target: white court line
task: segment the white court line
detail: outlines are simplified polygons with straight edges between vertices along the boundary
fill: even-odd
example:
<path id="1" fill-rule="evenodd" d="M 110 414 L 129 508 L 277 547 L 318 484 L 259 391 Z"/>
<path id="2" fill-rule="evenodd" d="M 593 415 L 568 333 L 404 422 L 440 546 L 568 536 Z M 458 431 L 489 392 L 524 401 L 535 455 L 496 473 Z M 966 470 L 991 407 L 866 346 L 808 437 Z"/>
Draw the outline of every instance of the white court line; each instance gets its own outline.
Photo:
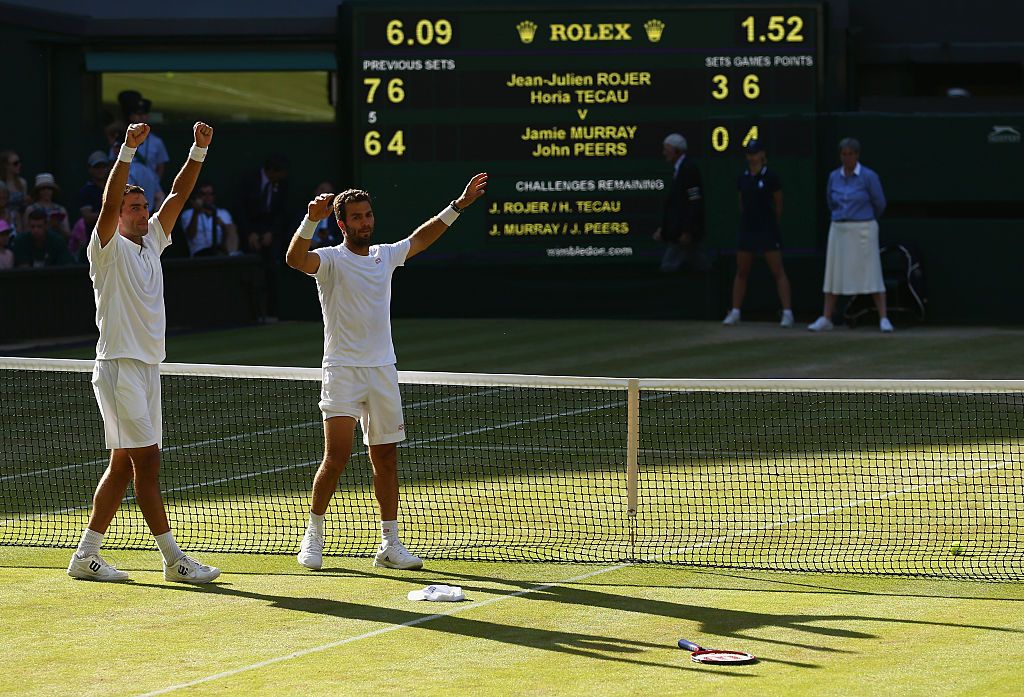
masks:
<path id="1" fill-rule="evenodd" d="M 242 439 L 268 435 L 294 429 L 308 427 L 322 423 L 322 418 L 318 420 L 236 435 L 173 446 L 161 449 L 161 454 L 174 452 L 199 447 L 216 443 L 223 443 Z M 109 455 L 103 458 L 81 463 L 76 463 L 54 468 L 44 468 L 0 477 L 0 482 L 3 482 L 29 476 L 42 475 L 73 469 L 108 463 Z M 468 395 L 460 395 L 413 403 L 404 407 L 408 409 L 414 409 L 463 399 L 491 394 L 509 388 L 493 388 Z"/>
<path id="2" fill-rule="evenodd" d="M 672 550 L 640 562 L 627 562 L 603 568 L 559 581 L 540 585 L 456 608 L 449 612 L 420 617 L 401 624 L 388 626 L 359 635 L 279 656 L 139 695 L 139 697 L 151 697 L 233 676 L 297 658 L 321 652 L 354 642 L 425 623 L 506 600 L 577 582 L 646 562 L 656 561 L 662 557 L 682 553 L 732 539 L 828 515 L 843 510 L 906 493 L 911 493 L 920 489 L 1001 467 L 1000 463 L 992 467 L 973 470 L 956 475 L 942 478 L 904 489 L 896 490 L 877 496 L 853 501 L 818 512 L 797 516 L 769 525 L 746 529 L 718 537 L 714 539 L 686 547 Z"/>
<path id="3" fill-rule="evenodd" d="M 143 694 L 138 697 L 151 697 L 225 678 L 285 661 L 328 650 L 340 646 L 402 629 L 419 625 L 432 621 L 489 605 L 509 599 L 523 596 L 567 584 L 582 581 L 601 574 L 631 566 L 632 562 L 593 571 L 560 581 L 544 584 L 481 601 L 459 606 L 449 612 L 420 617 L 401 624 L 388 626 L 356 636 L 343 639 L 323 645 L 305 649 L 252 664 Z"/>

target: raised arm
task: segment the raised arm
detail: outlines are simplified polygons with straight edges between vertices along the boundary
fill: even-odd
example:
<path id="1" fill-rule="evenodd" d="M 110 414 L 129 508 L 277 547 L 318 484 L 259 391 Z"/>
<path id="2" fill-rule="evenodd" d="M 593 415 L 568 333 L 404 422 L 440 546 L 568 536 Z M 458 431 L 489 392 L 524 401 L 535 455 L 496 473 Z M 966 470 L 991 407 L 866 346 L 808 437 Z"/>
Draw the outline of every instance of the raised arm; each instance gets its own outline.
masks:
<path id="1" fill-rule="evenodd" d="M 150 131 L 149 125 L 144 123 L 130 125 L 126 132 L 125 141 L 121 149 L 119 156 L 110 172 L 103 192 L 101 209 L 96 221 L 96 226 L 101 245 L 105 247 L 117 232 L 118 221 L 131 161 L 135 153 L 135 149 L 145 140 Z"/>
<path id="2" fill-rule="evenodd" d="M 213 128 L 204 123 L 198 121 L 194 126 L 194 144 L 184 165 L 175 178 L 170 193 L 164 200 L 158 211 L 157 215 L 163 228 L 169 236 L 175 225 L 180 214 L 189 198 L 197 180 L 210 143 L 212 140 Z"/>
<path id="3" fill-rule="evenodd" d="M 461 212 L 486 193 L 488 178 L 488 173 L 477 173 L 467 184 L 459 198 L 453 201 L 450 206 L 418 227 L 409 237 L 410 245 L 406 259 L 410 258 L 423 251 L 433 244 L 455 221 Z"/>
<path id="4" fill-rule="evenodd" d="M 286 262 L 290 267 L 304 272 L 312 275 L 318 271 L 320 263 L 320 256 L 309 251 L 311 240 L 318 223 L 332 214 L 332 203 L 335 195 L 331 193 L 324 193 L 311 200 L 307 208 L 307 215 L 293 235 L 286 254 Z"/>

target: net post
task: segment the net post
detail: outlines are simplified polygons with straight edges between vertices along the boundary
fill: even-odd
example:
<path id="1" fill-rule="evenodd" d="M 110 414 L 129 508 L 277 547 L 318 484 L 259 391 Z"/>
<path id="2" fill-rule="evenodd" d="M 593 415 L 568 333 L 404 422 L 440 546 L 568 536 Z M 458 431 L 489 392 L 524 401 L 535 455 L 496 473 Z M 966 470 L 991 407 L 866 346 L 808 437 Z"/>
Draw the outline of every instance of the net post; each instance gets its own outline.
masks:
<path id="1" fill-rule="evenodd" d="M 638 497 L 638 463 L 640 418 L 639 414 L 640 404 L 639 378 L 630 378 L 627 384 L 627 441 L 626 445 L 627 489 L 627 512 L 630 534 L 630 557 L 635 559 L 635 538 Z"/>

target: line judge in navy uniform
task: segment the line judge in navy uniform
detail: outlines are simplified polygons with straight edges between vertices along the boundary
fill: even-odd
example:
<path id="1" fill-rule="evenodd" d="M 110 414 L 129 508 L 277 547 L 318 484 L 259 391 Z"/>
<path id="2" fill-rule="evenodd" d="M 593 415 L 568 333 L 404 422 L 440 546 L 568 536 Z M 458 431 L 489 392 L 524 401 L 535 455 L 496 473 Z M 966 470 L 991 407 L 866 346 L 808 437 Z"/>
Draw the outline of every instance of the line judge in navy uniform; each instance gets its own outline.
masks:
<path id="1" fill-rule="evenodd" d="M 674 166 L 674 171 L 664 209 L 662 224 L 652 236 L 666 245 L 660 268 L 664 272 L 674 272 L 685 266 L 696 271 L 706 271 L 709 265 L 700 248 L 700 244 L 705 232 L 703 192 L 700 173 L 693 161 L 687 155 L 687 141 L 681 134 L 672 133 L 663 140 L 663 155 L 666 161 Z"/>
<path id="2" fill-rule="evenodd" d="M 749 274 L 755 253 L 762 253 L 774 278 L 782 309 L 781 327 L 788 328 L 793 326 L 790 284 L 782 263 L 780 223 L 783 209 L 782 184 L 778 174 L 768 168 L 764 145 L 757 139 L 748 142 L 745 150 L 747 166 L 738 177 L 737 187 L 739 194 L 740 224 L 736 258 L 737 269 L 733 284 L 732 307 L 723 322 L 726 326 L 740 323 L 742 304 L 746 293 Z"/>

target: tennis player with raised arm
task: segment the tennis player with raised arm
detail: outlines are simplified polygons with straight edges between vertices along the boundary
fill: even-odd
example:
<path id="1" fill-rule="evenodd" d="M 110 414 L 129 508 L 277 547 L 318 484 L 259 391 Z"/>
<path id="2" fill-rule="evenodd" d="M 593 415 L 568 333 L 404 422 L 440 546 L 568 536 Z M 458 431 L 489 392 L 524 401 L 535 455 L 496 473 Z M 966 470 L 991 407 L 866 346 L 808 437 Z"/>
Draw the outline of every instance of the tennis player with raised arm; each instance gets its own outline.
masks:
<path id="1" fill-rule="evenodd" d="M 158 480 L 162 432 L 159 364 L 165 359 L 165 318 L 163 278 L 160 256 L 171 243 L 170 234 L 195 185 L 214 130 L 203 122 L 194 124 L 194 143 L 184 165 L 174 180 L 172 189 L 156 214 L 151 216 L 142 187 L 126 185 L 130 163 L 151 130 L 147 123 L 130 124 L 117 161 L 109 174 L 103 194 L 101 210 L 87 248 L 90 275 L 94 288 L 99 337 L 92 382 L 104 424 L 106 446 L 111 449 L 110 462 L 96 489 L 91 516 L 66 572 L 74 578 L 99 581 L 123 581 L 129 575 L 111 566 L 98 554 L 104 534 L 125 496 L 128 483 L 133 480 L 136 499 L 163 558 L 165 580 L 203 584 L 219 577 L 220 571 L 185 555 L 175 542 L 164 507 Z"/>
<path id="2" fill-rule="evenodd" d="M 480 172 L 469 181 L 460 197 L 397 244 L 371 244 L 375 223 L 370 194 L 353 188 L 337 195 L 323 194 L 309 202 L 307 215 L 292 238 L 286 257 L 287 265 L 315 277 L 325 324 L 322 391 L 319 405 L 324 418 L 325 446 L 324 458 L 314 478 L 309 522 L 296 559 L 304 568 L 321 569 L 324 544 L 324 520 L 327 508 L 350 454 L 356 421 L 360 421 L 373 469 L 373 484 L 379 507 L 382 539 L 373 566 L 397 569 L 421 569 L 423 560 L 409 552 L 399 539 L 397 518 L 399 497 L 397 470 L 397 444 L 406 438 L 390 320 L 391 279 L 395 269 L 433 244 L 457 219 L 462 210 L 484 195 L 489 175 Z M 331 209 L 344 236 L 343 244 L 309 251 L 310 241 L 319 222 L 331 214 Z"/>

